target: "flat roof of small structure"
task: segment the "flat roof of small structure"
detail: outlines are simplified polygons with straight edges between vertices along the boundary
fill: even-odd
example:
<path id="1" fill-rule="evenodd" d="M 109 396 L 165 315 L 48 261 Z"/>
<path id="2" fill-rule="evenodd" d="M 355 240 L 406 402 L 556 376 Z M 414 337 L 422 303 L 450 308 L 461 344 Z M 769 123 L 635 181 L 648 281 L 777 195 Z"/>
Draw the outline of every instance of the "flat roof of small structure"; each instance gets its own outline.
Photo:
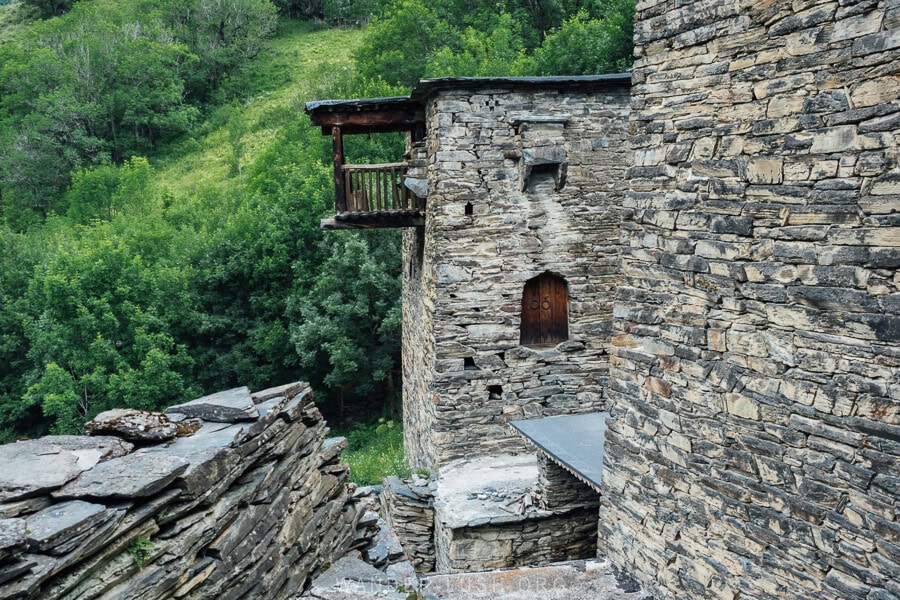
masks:
<path id="1" fill-rule="evenodd" d="M 400 96 L 379 98 L 319 100 L 306 103 L 305 110 L 310 116 L 314 125 L 348 127 L 375 131 L 400 130 L 424 121 L 423 102 L 435 92 L 450 90 L 478 90 L 488 88 L 513 89 L 590 89 L 631 88 L 631 73 L 576 76 L 520 77 L 452 77 L 423 79 L 418 82 L 409 96 Z"/>
<path id="2" fill-rule="evenodd" d="M 539 473 L 536 455 L 526 453 L 517 455 L 504 454 L 480 456 L 453 460 L 442 466 L 438 473 L 434 498 L 436 517 L 445 526 L 453 529 L 491 525 L 502 525 L 551 516 L 552 512 L 540 509 L 535 503 L 523 512 L 520 501 L 527 494 L 539 488 Z"/>
<path id="3" fill-rule="evenodd" d="M 552 460 L 599 492 L 601 487 L 602 469 L 605 450 L 605 439 L 607 411 L 586 414 L 570 415 L 515 421 L 510 423 L 518 432 L 542 451 Z"/>

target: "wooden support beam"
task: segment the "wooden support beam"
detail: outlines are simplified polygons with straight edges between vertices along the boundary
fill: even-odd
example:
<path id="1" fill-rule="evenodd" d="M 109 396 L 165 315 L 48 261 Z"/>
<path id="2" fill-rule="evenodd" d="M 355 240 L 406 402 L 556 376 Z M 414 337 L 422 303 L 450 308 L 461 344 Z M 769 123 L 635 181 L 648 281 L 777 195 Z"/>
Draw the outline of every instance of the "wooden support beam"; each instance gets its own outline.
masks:
<path id="1" fill-rule="evenodd" d="M 342 132 L 340 127 L 333 127 L 331 131 L 333 146 L 333 159 L 336 212 L 345 212 L 347 209 L 347 197 L 343 172 L 344 154 L 342 136 Z"/>
<path id="2" fill-rule="evenodd" d="M 321 219 L 320 224 L 321 229 L 327 230 L 350 229 L 394 228 L 423 227 L 425 223 L 424 217 L 411 215 L 398 219 L 387 220 L 375 218 L 368 220 L 342 221 L 334 218 L 327 218 Z"/>
<path id="3" fill-rule="evenodd" d="M 407 131 L 419 124 L 424 124 L 425 117 L 423 109 L 417 105 L 410 105 L 402 107 L 378 110 L 374 111 L 346 110 L 337 110 L 311 115 L 311 125 L 348 128 L 346 134 L 353 128 L 358 128 L 365 132 L 369 132 L 379 129 L 383 131 Z"/>

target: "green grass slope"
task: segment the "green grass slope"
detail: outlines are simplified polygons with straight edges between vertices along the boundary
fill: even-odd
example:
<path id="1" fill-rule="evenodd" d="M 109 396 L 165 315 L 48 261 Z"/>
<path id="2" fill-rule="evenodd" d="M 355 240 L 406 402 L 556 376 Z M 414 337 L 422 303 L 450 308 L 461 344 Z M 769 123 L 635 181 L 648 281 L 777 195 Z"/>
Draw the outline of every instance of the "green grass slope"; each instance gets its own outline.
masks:
<path id="1" fill-rule="evenodd" d="M 0 45 L 13 40 L 35 19 L 34 11 L 18 2 L 0 5 Z"/>
<path id="2" fill-rule="evenodd" d="M 209 114 L 204 122 L 192 136 L 161 147 L 151 157 L 156 173 L 156 182 L 162 187 L 181 194 L 193 194 L 202 189 L 207 193 L 224 192 L 232 187 L 240 177 L 233 167 L 236 144 L 240 147 L 240 163 L 245 166 L 274 140 L 285 125 L 295 120 L 298 114 L 303 112 L 304 103 L 313 98 L 324 85 L 351 67 L 351 54 L 361 41 L 363 31 L 355 29 L 319 29 L 307 22 L 283 21 L 276 36 L 268 42 L 262 53 L 226 82 L 221 92 L 223 97 L 235 99 Z"/>

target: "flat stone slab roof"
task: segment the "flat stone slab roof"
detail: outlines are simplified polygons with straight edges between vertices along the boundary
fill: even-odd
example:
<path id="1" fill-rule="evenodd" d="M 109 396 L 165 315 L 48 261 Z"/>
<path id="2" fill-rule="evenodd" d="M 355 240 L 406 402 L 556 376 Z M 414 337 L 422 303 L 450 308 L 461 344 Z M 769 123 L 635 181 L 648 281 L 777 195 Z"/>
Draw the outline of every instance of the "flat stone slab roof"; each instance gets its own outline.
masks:
<path id="1" fill-rule="evenodd" d="M 518 432 L 547 455 L 552 460 L 595 489 L 600 492 L 605 440 L 607 412 L 599 412 L 577 415 L 569 415 L 527 420 L 515 421 L 510 423 Z"/>
<path id="2" fill-rule="evenodd" d="M 530 454 L 512 455 L 504 454 L 451 461 L 441 468 L 436 483 L 435 500 L 436 518 L 449 528 L 474 527 L 491 524 L 496 525 L 519 522 L 529 518 L 549 516 L 551 512 L 532 507 L 525 513 L 520 512 L 521 504 L 518 500 L 527 493 L 537 490 L 539 475 L 536 455 Z"/>
<path id="3" fill-rule="evenodd" d="M 637 600 L 648 598 L 634 581 L 617 573 L 609 561 L 601 559 L 560 563 L 542 567 L 533 567 L 482 572 L 432 575 L 425 578 L 422 589 L 427 598 L 435 597 L 441 600 L 577 600 L 583 599 L 604 600 Z"/>

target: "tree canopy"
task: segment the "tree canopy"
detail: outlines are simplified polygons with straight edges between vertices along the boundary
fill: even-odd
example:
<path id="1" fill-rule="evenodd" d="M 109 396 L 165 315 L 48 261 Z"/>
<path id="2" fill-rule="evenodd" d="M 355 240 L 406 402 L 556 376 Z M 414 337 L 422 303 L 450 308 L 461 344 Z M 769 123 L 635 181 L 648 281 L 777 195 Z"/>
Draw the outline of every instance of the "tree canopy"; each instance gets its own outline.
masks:
<path id="1" fill-rule="evenodd" d="M 0 362 L 0 441 L 47 432 L 77 433 L 86 419 L 112 406 L 154 409 L 237 384 L 260 388 L 298 378 L 310 380 L 327 406 L 380 406 L 397 392 L 400 346 L 400 247 L 398 231 L 322 233 L 318 221 L 334 209 L 330 143 L 302 112 L 302 101 L 326 97 L 372 97 L 402 94 L 421 77 L 598 73 L 629 68 L 634 0 L 274 0 L 21 0 L 15 25 L 0 34 Z M 353 162 L 396 162 L 405 150 L 401 135 L 348 136 L 345 151 Z"/>

